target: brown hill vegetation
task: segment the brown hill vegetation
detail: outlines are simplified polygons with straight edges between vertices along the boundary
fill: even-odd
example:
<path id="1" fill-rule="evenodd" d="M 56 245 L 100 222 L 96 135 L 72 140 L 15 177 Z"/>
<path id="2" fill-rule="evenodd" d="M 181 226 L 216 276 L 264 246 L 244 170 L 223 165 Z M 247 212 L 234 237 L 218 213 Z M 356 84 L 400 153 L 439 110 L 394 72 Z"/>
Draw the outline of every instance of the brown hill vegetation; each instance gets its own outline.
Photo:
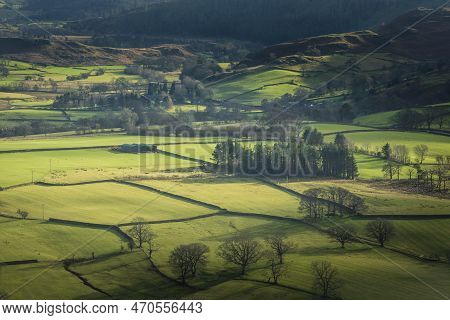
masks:
<path id="1" fill-rule="evenodd" d="M 168 56 L 187 57 L 192 55 L 182 47 L 174 45 L 164 45 L 151 48 L 125 49 L 98 47 L 91 46 L 74 41 L 50 40 L 40 39 L 4 38 L 0 38 L 0 55 L 3 57 L 33 63 L 38 63 L 61 66 L 88 65 L 98 65 L 131 64 L 138 60 L 149 58 L 156 58 L 162 56 Z"/>

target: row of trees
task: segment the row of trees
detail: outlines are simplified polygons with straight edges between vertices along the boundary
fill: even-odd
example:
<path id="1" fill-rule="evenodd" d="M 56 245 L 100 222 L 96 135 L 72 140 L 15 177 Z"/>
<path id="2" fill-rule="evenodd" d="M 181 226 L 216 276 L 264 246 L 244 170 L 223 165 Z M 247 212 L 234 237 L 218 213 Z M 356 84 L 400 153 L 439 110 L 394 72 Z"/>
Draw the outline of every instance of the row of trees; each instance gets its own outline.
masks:
<path id="1" fill-rule="evenodd" d="M 325 216 L 336 216 L 338 213 L 341 217 L 346 214 L 351 215 L 361 215 L 367 208 L 364 199 L 356 195 L 341 187 L 330 186 L 323 188 L 312 188 L 305 191 L 303 197 L 300 202 L 300 210 L 306 213 L 310 219 L 319 219 Z"/>
<path id="2" fill-rule="evenodd" d="M 400 111 L 393 116 L 394 127 L 402 129 L 416 129 L 425 128 L 430 130 L 433 126 L 437 126 L 441 130 L 447 123 L 449 118 L 449 114 L 448 110 L 440 110 L 437 108 L 430 107 L 423 110 L 424 111 L 419 111 L 412 109 L 407 109 Z"/>
<path id="3" fill-rule="evenodd" d="M 296 139 L 292 139 L 285 142 L 277 142 L 272 145 L 259 143 L 254 146 L 243 145 L 229 138 L 227 141 L 217 144 L 212 155 L 212 159 L 219 169 L 228 173 L 247 175 L 280 176 L 294 176 L 298 177 L 309 176 L 322 176 L 333 177 L 343 179 L 355 179 L 358 175 L 358 168 L 352 151 L 345 145 L 336 140 L 335 143 L 314 145 L 309 144 L 308 140 Z"/>

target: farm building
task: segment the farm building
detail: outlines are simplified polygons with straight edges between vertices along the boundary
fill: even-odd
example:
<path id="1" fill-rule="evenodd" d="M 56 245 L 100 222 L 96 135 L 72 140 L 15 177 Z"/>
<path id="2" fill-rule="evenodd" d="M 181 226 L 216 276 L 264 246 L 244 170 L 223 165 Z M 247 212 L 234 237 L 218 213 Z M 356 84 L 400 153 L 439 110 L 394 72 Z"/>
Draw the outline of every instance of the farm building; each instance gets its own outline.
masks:
<path id="1" fill-rule="evenodd" d="M 157 146 L 155 145 L 141 144 L 123 144 L 125 145 L 121 145 L 118 149 L 119 152 L 130 153 L 144 153 L 157 152 Z"/>

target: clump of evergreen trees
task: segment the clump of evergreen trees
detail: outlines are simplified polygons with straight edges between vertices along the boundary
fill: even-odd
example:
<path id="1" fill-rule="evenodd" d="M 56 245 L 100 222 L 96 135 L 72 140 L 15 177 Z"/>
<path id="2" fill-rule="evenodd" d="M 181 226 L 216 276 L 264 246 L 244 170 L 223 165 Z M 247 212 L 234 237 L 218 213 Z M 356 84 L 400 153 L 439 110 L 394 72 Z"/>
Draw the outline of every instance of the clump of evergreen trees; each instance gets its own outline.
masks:
<path id="1" fill-rule="evenodd" d="M 314 144 L 309 143 L 309 139 L 299 138 L 290 138 L 285 141 L 280 141 L 273 144 L 267 143 L 261 143 L 251 146 L 229 139 L 216 145 L 212 158 L 219 170 L 230 174 L 245 175 L 254 175 L 272 177 L 331 177 L 341 179 L 355 179 L 358 175 L 358 168 L 352 150 L 345 141 L 344 135 L 337 135 L 335 143 L 323 143 L 317 144 L 317 138 Z"/>

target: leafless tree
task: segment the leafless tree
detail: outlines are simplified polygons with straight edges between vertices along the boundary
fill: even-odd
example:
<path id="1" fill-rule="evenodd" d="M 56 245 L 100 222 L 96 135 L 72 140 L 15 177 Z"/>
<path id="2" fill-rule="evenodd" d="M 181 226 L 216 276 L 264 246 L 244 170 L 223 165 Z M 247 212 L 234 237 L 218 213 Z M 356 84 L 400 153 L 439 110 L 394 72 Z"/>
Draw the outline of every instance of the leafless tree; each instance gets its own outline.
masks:
<path id="1" fill-rule="evenodd" d="M 169 264 L 172 268 L 173 272 L 177 274 L 181 280 L 184 285 L 188 276 L 191 271 L 191 267 L 190 262 L 188 255 L 188 250 L 186 245 L 180 245 L 172 251 L 169 260 Z"/>
<path id="2" fill-rule="evenodd" d="M 149 226 L 145 224 L 144 218 L 138 217 L 133 220 L 133 225 L 129 230 L 128 232 L 130 235 L 137 243 L 138 248 L 142 248 L 143 243 L 150 237 L 151 232 Z"/>
<path id="3" fill-rule="evenodd" d="M 270 283 L 278 284 L 280 278 L 284 277 L 286 275 L 287 271 L 287 265 L 285 264 L 280 264 L 278 259 L 279 259 L 277 255 L 276 254 L 275 256 L 273 252 L 269 252 L 267 253 L 268 263 L 268 267 L 265 273 L 267 277 L 267 282 Z"/>
<path id="4" fill-rule="evenodd" d="M 225 241 L 220 245 L 218 249 L 217 254 L 226 261 L 233 264 L 240 266 L 241 275 L 245 274 L 249 265 L 257 263 L 260 259 L 262 255 L 261 245 L 256 241 L 246 236 L 241 235 L 237 235 Z"/>
<path id="5" fill-rule="evenodd" d="M 325 299 L 332 299 L 338 297 L 338 289 L 342 286 L 342 282 L 339 276 L 337 268 L 332 266 L 331 262 L 325 261 L 315 261 L 311 263 L 311 268 L 314 279 L 313 289 Z"/>
<path id="6" fill-rule="evenodd" d="M 416 162 L 420 164 L 422 164 L 427 155 L 429 150 L 428 146 L 424 144 L 419 144 L 421 145 L 416 145 L 414 148 L 414 152 L 416 156 Z"/>
<path id="7" fill-rule="evenodd" d="M 351 225 L 338 225 L 340 226 L 336 226 L 329 229 L 329 233 L 331 237 L 341 245 L 341 248 L 345 248 L 345 244 L 348 243 L 353 242 L 355 239 L 354 235 L 356 231 L 355 227 Z"/>
<path id="8" fill-rule="evenodd" d="M 189 258 L 191 262 L 191 272 L 192 276 L 196 276 L 200 268 L 203 268 L 206 264 L 207 260 L 206 255 L 210 250 L 209 249 L 206 245 L 199 243 L 196 243 L 188 245 L 188 248 Z"/>
<path id="9" fill-rule="evenodd" d="M 278 259 L 278 264 L 283 264 L 283 259 L 284 255 L 290 251 L 295 247 L 294 243 L 287 241 L 286 237 L 284 235 L 280 234 L 276 234 L 268 237 L 265 240 L 268 245 L 273 253 Z"/>
<path id="10" fill-rule="evenodd" d="M 159 247 L 157 242 L 156 239 L 156 235 L 150 230 L 147 235 L 146 240 L 145 238 L 146 250 L 149 259 L 152 259 L 154 252 L 156 252 L 157 251 Z"/>
<path id="11" fill-rule="evenodd" d="M 16 212 L 16 213 L 21 219 L 25 219 L 29 216 L 29 212 L 26 211 L 21 209 L 18 209 Z"/>
<path id="12" fill-rule="evenodd" d="M 209 251 L 209 249 L 206 245 L 198 243 L 193 243 L 195 244 L 181 245 L 175 248 L 172 252 L 169 259 L 169 263 L 175 273 L 177 273 L 182 282 L 185 283 L 188 276 L 192 276 L 193 277 L 197 275 L 198 271 L 206 265 L 207 259 L 206 255 Z"/>
<path id="13" fill-rule="evenodd" d="M 369 236 L 374 238 L 378 241 L 381 246 L 384 246 L 385 242 L 394 235 L 394 231 L 395 229 L 393 223 L 387 220 L 377 219 L 377 220 L 369 222 L 366 226 L 366 231 L 368 235 Z"/>

